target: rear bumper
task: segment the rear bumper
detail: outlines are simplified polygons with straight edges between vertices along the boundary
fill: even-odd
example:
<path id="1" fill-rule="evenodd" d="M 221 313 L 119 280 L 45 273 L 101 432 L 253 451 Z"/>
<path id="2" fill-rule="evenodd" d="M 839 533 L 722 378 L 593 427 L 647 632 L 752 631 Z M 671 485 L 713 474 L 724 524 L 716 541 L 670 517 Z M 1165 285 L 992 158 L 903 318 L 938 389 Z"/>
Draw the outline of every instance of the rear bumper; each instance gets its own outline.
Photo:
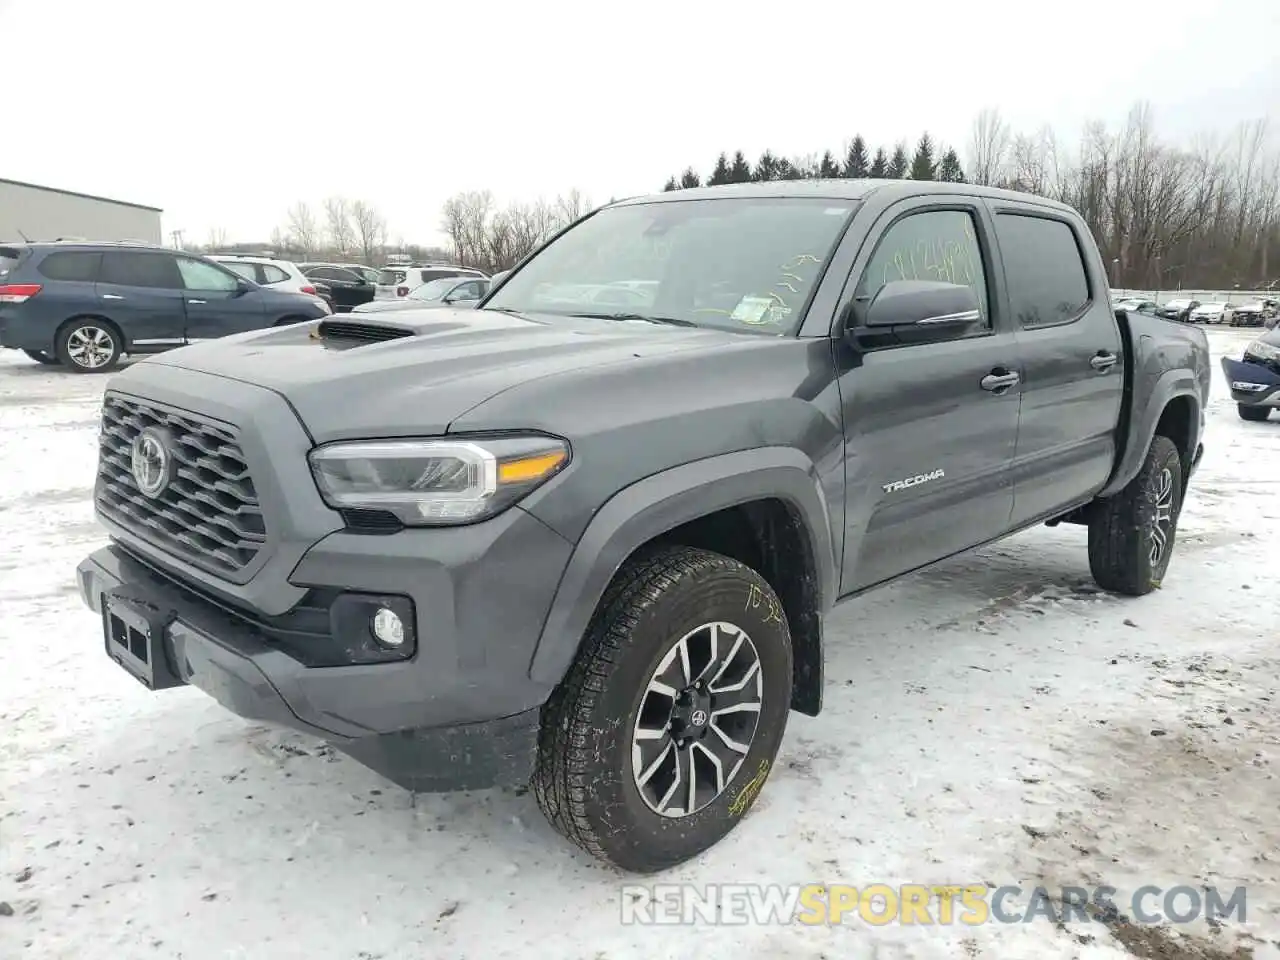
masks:
<path id="1" fill-rule="evenodd" d="M 491 719 L 395 727 L 395 716 L 422 721 L 424 712 L 501 713 L 502 703 L 487 691 L 437 690 L 424 672 L 422 650 L 412 661 L 337 667 L 306 667 L 239 618 L 181 588 L 113 545 L 96 551 L 80 563 L 76 576 L 82 599 L 91 610 L 102 613 L 105 593 L 126 591 L 130 600 L 161 613 L 163 661 L 154 667 L 164 675 L 156 686 L 193 685 L 241 717 L 287 727 L 333 742 L 334 746 L 405 788 L 421 793 L 525 783 L 532 771 L 538 728 L 538 705 Z M 411 702 L 395 702 L 407 672 L 421 679 Z M 469 697 L 481 700 L 460 712 L 448 705 Z M 384 729 L 359 728 L 361 718 Z"/>

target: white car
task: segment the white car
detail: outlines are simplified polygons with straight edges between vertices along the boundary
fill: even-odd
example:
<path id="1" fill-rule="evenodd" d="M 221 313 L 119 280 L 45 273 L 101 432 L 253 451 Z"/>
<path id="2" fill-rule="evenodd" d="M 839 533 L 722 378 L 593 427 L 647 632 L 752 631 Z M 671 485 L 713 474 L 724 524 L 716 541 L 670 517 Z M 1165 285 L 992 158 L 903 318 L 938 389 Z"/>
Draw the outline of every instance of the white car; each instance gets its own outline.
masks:
<path id="1" fill-rule="evenodd" d="M 1190 321 L 1194 323 L 1223 324 L 1229 322 L 1233 305 L 1227 302 L 1209 302 L 1203 303 L 1192 311 L 1190 315 Z"/>
<path id="2" fill-rule="evenodd" d="M 317 289 L 312 281 L 304 275 L 294 263 L 262 257 L 216 254 L 207 258 L 223 264 L 230 270 L 250 281 L 278 290 L 296 292 L 318 296 Z"/>
<path id="3" fill-rule="evenodd" d="M 410 292 L 433 280 L 448 277 L 458 277 L 488 279 L 487 275 L 481 271 L 450 264 L 408 265 L 392 265 L 384 267 L 379 273 L 375 290 L 375 300 L 390 300 L 407 298 Z"/>

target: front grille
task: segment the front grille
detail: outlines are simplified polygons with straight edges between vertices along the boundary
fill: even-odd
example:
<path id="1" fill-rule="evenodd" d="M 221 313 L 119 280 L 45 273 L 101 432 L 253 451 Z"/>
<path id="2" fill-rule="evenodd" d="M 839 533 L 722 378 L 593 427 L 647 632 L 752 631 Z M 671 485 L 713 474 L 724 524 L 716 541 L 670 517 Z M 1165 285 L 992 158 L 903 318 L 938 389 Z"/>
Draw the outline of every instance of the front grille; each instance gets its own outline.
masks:
<path id="1" fill-rule="evenodd" d="M 234 427 L 177 410 L 116 395 L 107 395 L 103 407 L 96 503 L 103 515 L 138 536 L 189 563 L 218 574 L 234 574 L 244 569 L 262 551 L 266 537 L 265 523 L 254 485 Z M 144 496 L 132 473 L 132 450 L 135 439 L 149 426 L 162 432 L 175 467 L 168 485 L 155 497 Z"/>

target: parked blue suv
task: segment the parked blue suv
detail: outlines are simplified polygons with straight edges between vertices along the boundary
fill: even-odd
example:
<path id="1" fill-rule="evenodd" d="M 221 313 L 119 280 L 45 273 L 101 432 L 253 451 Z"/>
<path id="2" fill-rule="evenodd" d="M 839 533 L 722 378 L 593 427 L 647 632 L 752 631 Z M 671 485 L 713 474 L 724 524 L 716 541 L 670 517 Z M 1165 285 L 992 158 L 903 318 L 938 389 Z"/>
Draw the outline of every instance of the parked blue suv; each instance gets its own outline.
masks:
<path id="1" fill-rule="evenodd" d="M 61 364 L 73 372 L 99 373 L 114 369 L 123 354 L 156 353 L 196 341 L 327 316 L 331 311 L 321 299 L 305 294 L 271 290 L 238 276 L 213 261 L 177 251 L 126 243 L 56 242 L 0 243 L 0 347 L 19 349 L 43 364 Z"/>

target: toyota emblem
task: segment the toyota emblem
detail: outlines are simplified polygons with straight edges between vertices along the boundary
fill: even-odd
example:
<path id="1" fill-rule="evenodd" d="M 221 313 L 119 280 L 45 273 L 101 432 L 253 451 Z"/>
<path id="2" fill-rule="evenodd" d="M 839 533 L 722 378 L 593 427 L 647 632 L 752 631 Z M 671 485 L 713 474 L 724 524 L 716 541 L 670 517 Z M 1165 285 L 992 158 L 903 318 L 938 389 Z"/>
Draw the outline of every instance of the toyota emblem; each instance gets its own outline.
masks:
<path id="1" fill-rule="evenodd" d="M 146 429 L 139 434 L 132 443 L 131 452 L 131 472 L 139 491 L 147 497 L 154 498 L 160 496 L 169 485 L 172 459 L 163 435 L 152 429 Z"/>
<path id="2" fill-rule="evenodd" d="M 701 709 L 696 709 L 692 714 L 690 718 L 691 724 L 696 727 L 700 727 L 707 723 L 708 717 L 707 712 Z"/>

